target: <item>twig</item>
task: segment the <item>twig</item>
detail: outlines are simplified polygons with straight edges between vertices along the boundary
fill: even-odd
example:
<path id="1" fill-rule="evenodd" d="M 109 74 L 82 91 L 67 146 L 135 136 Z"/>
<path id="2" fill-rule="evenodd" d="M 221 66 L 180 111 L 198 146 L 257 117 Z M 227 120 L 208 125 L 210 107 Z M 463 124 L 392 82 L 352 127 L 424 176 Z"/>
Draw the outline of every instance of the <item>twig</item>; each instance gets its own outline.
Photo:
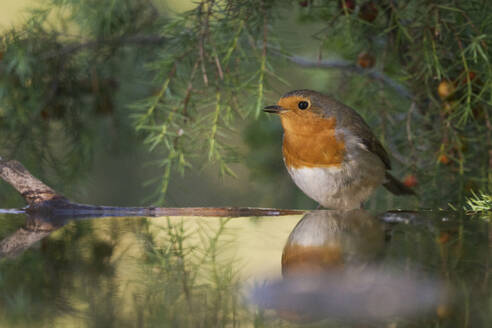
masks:
<path id="1" fill-rule="evenodd" d="M 200 42 L 199 49 L 200 62 L 201 66 L 202 73 L 203 79 L 205 86 L 208 86 L 208 79 L 206 70 L 204 62 L 204 55 L 203 42 Z"/>
<path id="2" fill-rule="evenodd" d="M 209 161 L 211 161 L 215 158 L 214 155 L 216 147 L 215 148 L 216 142 L 216 137 L 218 126 L 218 121 L 219 119 L 222 106 L 221 105 L 221 93 L 219 89 L 217 89 L 216 94 L 216 101 L 214 114 L 212 122 L 212 127 L 211 132 L 209 138 L 209 150 L 208 157 Z"/>
<path id="3" fill-rule="evenodd" d="M 487 108 L 486 107 L 483 111 L 484 113 L 487 131 L 486 135 L 487 135 L 488 154 L 489 156 L 489 167 L 490 173 L 492 170 L 492 126 Z"/>
<path id="4" fill-rule="evenodd" d="M 205 66 L 205 51 L 204 47 L 205 39 L 208 33 L 209 24 L 209 20 L 212 10 L 214 0 L 205 0 L 200 3 L 198 12 L 201 17 L 204 3 L 208 3 L 207 9 L 207 13 L 201 27 L 202 27 L 198 46 L 201 68 L 203 76 L 203 79 L 205 86 L 208 86 L 208 78 Z M 199 17 L 200 21 L 202 19 Z"/>
<path id="5" fill-rule="evenodd" d="M 216 49 L 215 51 L 215 55 L 214 55 L 217 68 L 220 79 L 223 80 L 224 78 L 223 70 L 222 69 L 219 58 L 216 52 Z"/>
<path id="6" fill-rule="evenodd" d="M 407 136 L 408 142 L 411 146 L 413 150 L 413 138 L 411 128 L 411 118 L 413 111 L 414 113 L 415 107 L 416 107 L 415 102 L 412 102 L 407 114 L 406 127 Z"/>
<path id="7" fill-rule="evenodd" d="M 228 49 L 226 54 L 223 59 L 223 62 L 227 67 L 230 57 L 236 48 L 240 35 L 244 27 L 244 20 L 241 20 L 238 28 L 235 34 L 230 47 Z"/>
<path id="8" fill-rule="evenodd" d="M 215 63 L 217 68 L 217 70 L 220 80 L 223 80 L 224 78 L 223 70 L 221 65 L 220 60 L 217 53 L 217 50 L 214 44 L 212 42 L 212 47 L 213 47 Z"/>
<path id="9" fill-rule="evenodd" d="M 198 67 L 199 61 L 199 59 L 197 59 L 192 69 L 190 76 L 185 94 L 185 96 L 183 100 L 183 115 L 188 118 L 188 111 L 187 113 L 188 104 L 190 100 L 193 87 L 193 82 L 196 71 Z"/>
<path id="10" fill-rule="evenodd" d="M 409 109 L 407 114 L 406 125 L 406 129 L 408 144 L 409 144 L 411 149 L 411 153 L 410 157 L 413 161 L 415 166 L 417 166 L 417 159 L 415 155 L 415 148 L 414 139 L 413 137 L 411 125 L 412 121 L 412 116 L 416 108 L 416 104 L 413 100 L 412 102 Z"/>
<path id="11" fill-rule="evenodd" d="M 388 86 L 393 89 L 402 96 L 413 101 L 414 96 L 403 86 L 383 73 L 375 70 L 369 70 L 359 67 L 352 63 L 344 60 L 312 60 L 296 55 L 288 55 L 283 53 L 276 49 L 272 49 L 275 54 L 283 56 L 292 62 L 302 67 L 312 68 L 335 69 L 344 70 L 353 73 L 363 75 L 387 85 Z"/>
<path id="12" fill-rule="evenodd" d="M 160 101 L 162 100 L 169 86 L 169 84 L 174 76 L 176 72 L 177 68 L 177 61 L 175 61 L 169 73 L 168 74 L 166 79 L 162 85 L 158 93 L 155 97 L 153 102 L 152 105 L 150 105 L 145 114 L 143 114 L 141 118 L 139 118 L 136 128 L 137 128 L 137 131 L 141 129 L 144 126 L 147 119 L 151 118 Z"/>
<path id="13" fill-rule="evenodd" d="M 473 22 L 469 16 L 470 15 L 467 15 L 466 11 L 458 7 L 459 3 L 459 2 L 455 4 L 458 9 L 459 9 L 459 13 L 466 19 L 472 28 L 477 34 L 478 35 L 480 35 L 480 31 L 478 30 Z M 486 42 L 483 40 L 480 41 L 480 42 L 485 50 L 488 48 Z"/>

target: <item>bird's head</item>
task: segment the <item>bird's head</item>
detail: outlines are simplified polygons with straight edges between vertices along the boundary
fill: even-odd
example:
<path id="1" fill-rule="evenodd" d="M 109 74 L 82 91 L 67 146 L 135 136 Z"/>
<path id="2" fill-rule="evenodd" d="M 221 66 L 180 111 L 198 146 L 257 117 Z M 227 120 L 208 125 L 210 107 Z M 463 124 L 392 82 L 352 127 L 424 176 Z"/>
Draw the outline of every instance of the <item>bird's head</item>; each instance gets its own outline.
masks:
<path id="1" fill-rule="evenodd" d="M 330 115 L 332 108 L 331 104 L 333 100 L 328 96 L 312 90 L 296 90 L 287 93 L 281 97 L 276 105 L 268 106 L 264 108 L 264 112 L 279 114 L 285 131 L 294 131 L 309 130 L 310 127 L 315 129 L 321 125 L 326 125 L 327 121 L 334 121 L 334 115 Z"/>

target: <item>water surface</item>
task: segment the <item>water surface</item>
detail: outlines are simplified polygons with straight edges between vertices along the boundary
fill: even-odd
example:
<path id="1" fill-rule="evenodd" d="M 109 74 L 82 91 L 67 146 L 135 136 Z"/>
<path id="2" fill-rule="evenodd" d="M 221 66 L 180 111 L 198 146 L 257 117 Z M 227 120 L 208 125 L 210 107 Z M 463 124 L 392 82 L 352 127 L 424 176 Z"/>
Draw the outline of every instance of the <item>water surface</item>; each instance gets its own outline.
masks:
<path id="1" fill-rule="evenodd" d="M 491 322 L 489 268 L 491 240 L 487 222 L 479 218 L 444 212 L 389 212 L 378 215 L 359 210 L 350 212 L 316 211 L 297 216 L 233 218 L 167 217 L 150 218 L 138 217 L 96 218 L 36 217 L 17 214 L 0 214 L 0 327 L 168 327 L 253 326 L 283 327 L 300 324 L 328 326 L 467 327 L 486 327 Z"/>

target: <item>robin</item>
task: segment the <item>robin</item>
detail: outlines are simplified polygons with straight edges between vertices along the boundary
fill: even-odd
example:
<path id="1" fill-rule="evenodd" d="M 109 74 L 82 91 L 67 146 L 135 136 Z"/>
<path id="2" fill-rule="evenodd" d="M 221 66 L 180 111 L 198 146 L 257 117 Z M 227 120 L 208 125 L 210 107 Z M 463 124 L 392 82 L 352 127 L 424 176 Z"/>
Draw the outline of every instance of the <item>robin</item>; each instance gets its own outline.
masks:
<path id="1" fill-rule="evenodd" d="M 391 168 L 389 156 L 361 116 L 353 109 L 324 94 L 310 90 L 294 90 L 282 96 L 276 105 L 264 107 L 264 111 L 279 114 L 284 132 L 283 141 L 283 159 L 289 173 L 295 183 L 305 194 L 319 203 L 322 207 L 337 209 L 353 209 L 361 207 L 364 202 L 378 186 L 382 185 L 395 195 L 415 195 L 414 191 L 403 184 L 388 172 Z"/>
<path id="2" fill-rule="evenodd" d="M 332 271 L 346 267 L 361 268 L 373 262 L 384 248 L 385 236 L 384 225 L 367 211 L 359 209 L 348 211 L 342 211 L 333 210 L 325 211 L 314 211 L 306 213 L 291 232 L 284 247 L 281 260 L 282 268 L 282 275 L 286 277 L 294 275 L 315 274 Z"/>

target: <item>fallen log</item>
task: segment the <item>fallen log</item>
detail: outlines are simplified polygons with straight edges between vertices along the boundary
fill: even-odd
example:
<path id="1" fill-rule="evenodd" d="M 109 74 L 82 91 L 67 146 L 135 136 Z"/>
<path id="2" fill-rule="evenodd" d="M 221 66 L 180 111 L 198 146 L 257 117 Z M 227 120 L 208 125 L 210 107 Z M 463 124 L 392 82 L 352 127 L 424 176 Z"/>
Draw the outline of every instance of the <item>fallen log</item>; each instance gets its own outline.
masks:
<path id="1" fill-rule="evenodd" d="M 49 215 L 59 215 L 79 217 L 114 216 L 146 216 L 150 217 L 167 216 L 190 216 L 213 217 L 234 217 L 257 216 L 272 216 L 295 215 L 303 214 L 306 211 L 300 210 L 279 209 L 265 208 L 241 207 L 195 207 L 181 208 L 159 207 L 124 207 L 102 206 L 76 203 L 71 201 L 51 188 L 35 177 L 20 163 L 14 160 L 5 160 L 0 157 L 0 177 L 17 190 L 28 204 L 25 209 L 26 213 L 38 213 L 43 212 Z"/>

